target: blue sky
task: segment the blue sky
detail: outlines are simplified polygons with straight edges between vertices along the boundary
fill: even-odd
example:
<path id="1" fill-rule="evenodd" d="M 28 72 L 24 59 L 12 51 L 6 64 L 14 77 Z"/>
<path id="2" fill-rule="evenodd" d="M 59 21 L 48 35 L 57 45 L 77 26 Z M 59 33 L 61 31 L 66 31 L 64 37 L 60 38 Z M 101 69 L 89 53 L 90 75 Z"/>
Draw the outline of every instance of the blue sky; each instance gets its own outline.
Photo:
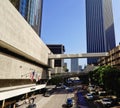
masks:
<path id="1" fill-rule="evenodd" d="M 65 47 L 65 53 L 86 53 L 86 28 L 85 9 L 85 0 L 43 0 L 43 9 L 42 22 L 42 26 L 41 39 L 47 44 L 63 44 Z M 117 46 L 120 41 L 120 4 L 120 0 L 113 0 L 113 8 L 114 22 L 115 28 L 116 42 Z M 86 59 L 80 59 L 79 62 L 80 65 L 85 65 L 86 63 Z M 70 60 L 65 60 L 69 65 Z"/>

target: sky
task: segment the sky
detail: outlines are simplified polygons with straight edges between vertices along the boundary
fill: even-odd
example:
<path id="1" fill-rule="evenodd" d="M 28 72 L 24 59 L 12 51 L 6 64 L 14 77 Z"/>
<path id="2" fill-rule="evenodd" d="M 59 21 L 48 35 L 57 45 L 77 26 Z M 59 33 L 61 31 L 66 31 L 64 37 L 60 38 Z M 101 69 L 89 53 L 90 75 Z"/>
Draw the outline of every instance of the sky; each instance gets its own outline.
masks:
<path id="1" fill-rule="evenodd" d="M 43 0 L 43 4 L 42 23 L 41 38 L 45 44 L 63 44 L 65 47 L 65 54 L 71 54 L 82 53 L 86 53 L 86 27 L 85 8 L 85 0 Z M 118 45 L 120 41 L 120 4 L 120 0 L 113 0 L 113 11 L 114 21 L 115 31 L 116 41 L 116 45 Z M 88 60 L 84 59 L 79 59 L 79 65 L 81 65 L 83 66 L 87 64 L 86 61 Z M 70 68 L 70 60 L 66 60 L 64 61 L 68 63 L 68 68 Z"/>

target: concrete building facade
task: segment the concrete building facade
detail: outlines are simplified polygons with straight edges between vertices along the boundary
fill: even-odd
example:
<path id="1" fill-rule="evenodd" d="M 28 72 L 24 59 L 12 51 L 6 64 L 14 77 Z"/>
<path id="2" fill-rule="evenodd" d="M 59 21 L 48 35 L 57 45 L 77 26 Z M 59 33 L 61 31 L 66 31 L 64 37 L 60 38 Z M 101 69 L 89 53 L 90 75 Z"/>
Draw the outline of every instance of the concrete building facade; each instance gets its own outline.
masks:
<path id="1" fill-rule="evenodd" d="M 98 65 L 102 66 L 103 65 L 109 65 L 117 67 L 120 69 L 120 45 L 118 45 L 118 46 L 114 48 L 108 52 L 109 56 L 107 57 L 103 57 L 98 60 Z"/>
<path id="2" fill-rule="evenodd" d="M 87 53 L 93 53 L 106 52 L 110 50 L 116 46 L 115 38 L 114 27 L 113 17 L 112 8 L 112 0 L 86 0 L 86 23 L 87 45 Z M 88 64 L 97 64 L 97 62 L 98 58 L 88 58 L 87 61 Z"/>
<path id="3" fill-rule="evenodd" d="M 50 49 L 53 54 L 63 54 L 65 51 L 64 45 L 60 44 L 49 44 L 47 45 L 49 49 Z M 64 59 L 56 59 L 54 63 L 54 70 L 53 68 L 52 73 L 59 73 L 64 72 L 64 68 L 63 70 L 64 64 Z"/>
<path id="4" fill-rule="evenodd" d="M 52 53 L 46 45 L 38 36 L 28 23 L 26 21 L 20 14 L 13 6 L 10 2 L 9 0 L 3 0 L 5 1 L 0 1 L 0 16 L 1 14 L 0 21 L 0 103 L 3 99 L 4 100 L 2 105 L 4 106 L 5 100 L 9 98 L 9 99 L 20 95 L 35 91 L 45 87 L 47 83 L 41 81 L 49 79 L 47 77 L 49 69 L 52 65 L 48 64 L 53 62 L 48 60 L 48 56 L 51 52 L 52 55 Z M 40 84 L 36 85 L 36 81 L 37 81 L 40 80 Z"/>

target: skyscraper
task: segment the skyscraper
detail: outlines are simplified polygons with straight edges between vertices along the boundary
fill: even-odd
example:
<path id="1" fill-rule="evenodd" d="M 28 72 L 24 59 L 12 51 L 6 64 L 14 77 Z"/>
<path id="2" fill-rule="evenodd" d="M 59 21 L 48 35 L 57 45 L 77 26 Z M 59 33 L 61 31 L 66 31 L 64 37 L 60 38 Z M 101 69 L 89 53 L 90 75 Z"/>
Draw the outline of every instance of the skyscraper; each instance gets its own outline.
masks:
<path id="1" fill-rule="evenodd" d="M 112 0 L 86 0 L 86 27 L 87 43 L 87 53 L 102 52 L 106 52 L 110 50 L 116 46 L 115 38 L 114 27 L 113 19 L 112 6 Z M 96 58 L 88 58 L 88 61 L 87 59 L 88 64 L 96 64 L 98 59 Z"/>
<path id="2" fill-rule="evenodd" d="M 71 59 L 71 72 L 78 72 L 79 70 L 78 58 L 75 58 Z"/>
<path id="3" fill-rule="evenodd" d="M 10 0 L 11 2 L 16 8 L 25 19 L 35 31 L 41 38 L 40 34 L 41 36 L 41 26 L 42 14 L 42 10 L 43 0 Z"/>

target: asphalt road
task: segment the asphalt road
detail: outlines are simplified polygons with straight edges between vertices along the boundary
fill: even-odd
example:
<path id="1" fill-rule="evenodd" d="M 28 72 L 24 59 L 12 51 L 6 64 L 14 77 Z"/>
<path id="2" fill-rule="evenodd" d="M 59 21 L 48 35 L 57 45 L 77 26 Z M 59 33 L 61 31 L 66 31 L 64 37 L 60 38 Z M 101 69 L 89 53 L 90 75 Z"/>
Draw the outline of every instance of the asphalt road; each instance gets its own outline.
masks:
<path id="1" fill-rule="evenodd" d="M 63 91 L 59 91 L 55 93 L 50 97 L 44 97 L 46 98 L 50 99 L 49 98 L 51 99 L 47 101 L 46 104 L 45 104 L 41 107 L 37 107 L 40 108 L 62 108 L 62 105 L 66 103 L 67 98 L 71 98 L 74 97 L 74 93 L 69 93 L 62 90 Z"/>
<path id="2" fill-rule="evenodd" d="M 58 90 L 49 97 L 45 97 L 42 95 L 37 95 L 34 103 L 36 104 L 36 108 L 62 108 L 62 105 L 66 103 L 67 98 L 71 98 L 74 97 L 74 93 L 69 93 L 64 90 Z M 22 103 L 24 104 L 22 104 L 18 107 L 16 108 L 27 108 L 28 104 L 26 103 L 25 105 L 25 102 L 20 102 Z"/>
<path id="3" fill-rule="evenodd" d="M 63 89 L 59 89 L 53 93 L 50 97 L 44 97 L 42 94 L 36 95 L 35 101 L 34 103 L 36 104 L 36 108 L 64 108 L 62 107 L 66 102 L 67 98 L 74 98 L 74 93 L 70 93 Z M 80 103 L 80 108 L 104 108 L 102 104 L 98 103 L 94 103 L 94 101 L 90 100 L 92 101 L 85 99 L 84 100 L 86 102 L 80 101 L 83 103 L 81 104 Z M 20 106 L 16 108 L 27 108 L 28 104 L 26 104 L 23 102 L 25 104 L 23 104 Z M 82 94 L 84 94 L 87 92 L 85 91 L 84 90 Z M 83 100 L 83 96 L 82 95 L 80 99 Z M 86 103 L 84 106 L 83 102 L 84 103 Z M 71 107 L 74 108 L 76 107 Z"/>

